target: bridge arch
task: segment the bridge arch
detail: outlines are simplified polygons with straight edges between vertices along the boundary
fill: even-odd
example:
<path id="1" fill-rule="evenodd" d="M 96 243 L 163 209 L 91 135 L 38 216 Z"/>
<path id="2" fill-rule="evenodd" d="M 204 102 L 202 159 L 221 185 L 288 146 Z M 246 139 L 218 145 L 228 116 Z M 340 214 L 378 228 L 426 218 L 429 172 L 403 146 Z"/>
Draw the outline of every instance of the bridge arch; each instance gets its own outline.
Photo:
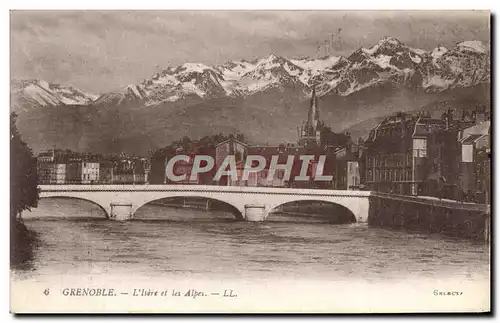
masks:
<path id="1" fill-rule="evenodd" d="M 353 223 L 357 222 L 356 216 L 352 210 L 345 206 L 339 203 L 317 199 L 299 199 L 291 201 L 285 202 L 276 206 L 268 212 L 271 217 L 276 213 L 281 211 L 285 214 L 304 216 L 308 216 L 311 214 L 323 216 L 327 219 L 332 220 L 336 220 L 336 223 Z"/>
<path id="2" fill-rule="evenodd" d="M 173 196 L 166 193 L 164 197 L 156 197 L 151 199 L 147 199 L 136 204 L 132 209 L 132 214 L 136 214 L 138 210 L 145 206 L 145 205 L 150 204 L 154 202 L 165 200 L 171 200 L 179 198 L 190 199 L 196 199 L 205 200 L 218 203 L 222 203 L 224 205 L 228 206 L 228 211 L 230 211 L 237 220 L 244 220 L 244 215 L 238 207 L 231 203 L 220 198 L 209 197 L 201 195 L 177 195 Z"/>
<path id="3" fill-rule="evenodd" d="M 102 204 L 98 201 L 96 201 L 90 198 L 76 196 L 60 195 L 57 194 L 51 195 L 42 194 L 40 197 L 40 200 L 57 199 L 74 200 L 78 200 L 87 202 L 100 208 L 104 214 L 105 218 L 110 218 L 110 210 L 106 208 L 106 206 Z"/>
<path id="4" fill-rule="evenodd" d="M 269 212 L 270 211 L 280 206 L 288 203 L 308 201 L 313 201 L 325 203 L 329 203 L 340 206 L 344 208 L 354 215 L 355 221 L 353 222 L 366 222 L 368 213 L 369 203 L 368 196 L 361 196 L 354 194 L 351 196 L 347 194 L 343 195 L 327 195 L 313 194 L 309 195 L 293 194 L 289 194 L 285 195 L 280 195 L 276 196 L 267 203 Z"/>

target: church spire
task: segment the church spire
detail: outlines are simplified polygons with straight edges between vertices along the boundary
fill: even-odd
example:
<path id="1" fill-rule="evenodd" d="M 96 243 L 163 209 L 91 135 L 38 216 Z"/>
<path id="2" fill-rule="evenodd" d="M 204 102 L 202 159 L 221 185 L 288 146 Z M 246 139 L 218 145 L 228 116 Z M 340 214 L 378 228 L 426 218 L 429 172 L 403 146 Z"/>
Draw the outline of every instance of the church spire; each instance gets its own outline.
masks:
<path id="1" fill-rule="evenodd" d="M 307 127 L 311 129 L 313 133 L 315 133 L 319 119 L 319 110 L 317 104 L 317 100 L 316 95 L 315 86 L 313 86 L 312 96 L 311 100 L 311 104 L 308 115 Z"/>
<path id="2" fill-rule="evenodd" d="M 318 102 L 316 95 L 316 90 L 314 85 L 312 91 L 311 101 L 308 113 L 308 118 L 303 122 L 299 132 L 299 139 L 298 141 L 299 145 L 308 146 L 312 144 L 315 145 L 319 145 L 321 141 L 321 133 L 323 129 L 323 124 L 320 120 Z"/>

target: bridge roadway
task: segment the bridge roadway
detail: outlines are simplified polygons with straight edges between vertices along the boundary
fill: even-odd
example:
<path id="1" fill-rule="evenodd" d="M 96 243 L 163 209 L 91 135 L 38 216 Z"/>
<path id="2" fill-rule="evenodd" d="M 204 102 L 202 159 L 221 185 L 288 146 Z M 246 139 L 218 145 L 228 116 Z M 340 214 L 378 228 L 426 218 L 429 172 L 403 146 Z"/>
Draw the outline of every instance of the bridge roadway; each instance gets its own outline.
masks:
<path id="1" fill-rule="evenodd" d="M 239 219 L 251 221 L 264 221 L 271 210 L 286 203 L 301 201 L 312 201 L 329 202 L 343 206 L 353 214 L 357 222 L 366 222 L 369 214 L 369 199 L 371 192 L 365 191 L 329 190 L 259 187 L 227 186 L 192 185 L 40 185 L 40 198 L 51 198 L 58 197 L 79 199 L 89 201 L 101 207 L 108 218 L 116 220 L 128 220 L 133 219 L 135 213 L 141 206 L 156 200 L 173 197 L 196 197 L 217 200 L 229 204 L 237 210 L 236 215 Z"/>

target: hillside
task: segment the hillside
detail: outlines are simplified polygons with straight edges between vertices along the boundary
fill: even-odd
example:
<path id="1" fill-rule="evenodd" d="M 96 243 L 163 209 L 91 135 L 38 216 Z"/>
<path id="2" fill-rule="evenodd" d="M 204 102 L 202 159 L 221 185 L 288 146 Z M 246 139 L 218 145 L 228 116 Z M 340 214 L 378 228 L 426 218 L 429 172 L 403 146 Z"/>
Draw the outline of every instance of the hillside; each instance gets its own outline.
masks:
<path id="1" fill-rule="evenodd" d="M 449 109 L 454 109 L 454 115 L 458 118 L 462 110 L 466 109 L 470 111 L 474 110 L 477 106 L 486 105 L 489 110 L 491 105 L 490 94 L 490 89 L 489 85 L 478 85 L 470 88 L 457 90 L 451 90 L 441 94 L 439 97 L 428 100 L 422 100 L 420 106 L 405 106 L 398 110 L 410 113 L 416 113 L 419 111 L 429 111 L 433 117 L 440 118 L 443 113 Z M 351 133 L 351 136 L 356 140 L 360 137 L 366 138 L 370 130 L 384 119 L 384 118 L 393 112 L 384 115 L 368 118 L 343 129 L 342 131 Z"/>

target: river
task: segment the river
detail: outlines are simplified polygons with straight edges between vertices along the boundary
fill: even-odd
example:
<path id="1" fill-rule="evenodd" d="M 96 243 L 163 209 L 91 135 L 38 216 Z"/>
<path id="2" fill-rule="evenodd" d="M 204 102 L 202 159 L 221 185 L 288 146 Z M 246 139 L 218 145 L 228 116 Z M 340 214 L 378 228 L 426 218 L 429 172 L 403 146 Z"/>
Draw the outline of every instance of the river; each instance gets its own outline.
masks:
<path id="1" fill-rule="evenodd" d="M 39 207 L 24 213 L 25 224 L 39 236 L 31 260 L 21 269 L 13 269 L 14 278 L 20 280 L 41 277 L 57 277 L 62 274 L 91 277 L 122 276 L 198 278 L 202 279 L 261 278 L 322 279 L 330 281 L 342 281 L 348 279 L 361 279 L 368 282 L 399 281 L 406 279 L 449 278 L 470 281 L 487 281 L 489 277 L 489 251 L 486 244 L 427 234 L 371 228 L 361 224 L 332 224 L 320 217 L 302 217 L 271 215 L 266 222 L 256 223 L 236 221 L 230 213 L 148 205 L 138 209 L 134 221 L 118 222 L 105 219 L 101 210 L 92 204 L 76 200 L 54 199 L 44 199 L 39 202 Z"/>

